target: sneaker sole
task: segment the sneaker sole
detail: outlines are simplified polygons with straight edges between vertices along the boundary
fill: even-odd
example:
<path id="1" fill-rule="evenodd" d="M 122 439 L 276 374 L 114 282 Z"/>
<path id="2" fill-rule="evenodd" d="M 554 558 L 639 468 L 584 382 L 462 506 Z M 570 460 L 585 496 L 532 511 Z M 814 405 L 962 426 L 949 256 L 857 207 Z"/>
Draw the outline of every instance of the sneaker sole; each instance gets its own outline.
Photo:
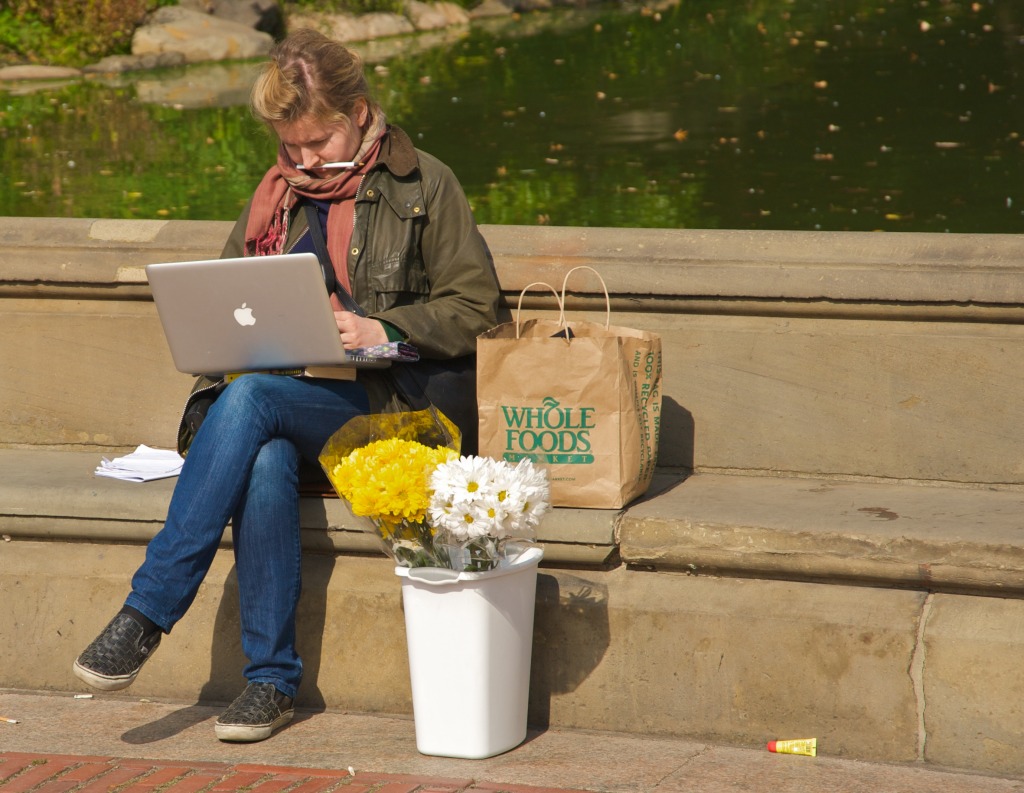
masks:
<path id="1" fill-rule="evenodd" d="M 253 726 L 236 724 L 215 723 L 215 734 L 219 740 L 227 742 L 255 742 L 267 739 L 278 729 L 292 720 L 294 711 L 290 709 L 281 714 L 275 721 L 268 725 Z"/>
<path id="2" fill-rule="evenodd" d="M 92 688 L 104 691 L 117 691 L 129 687 L 137 677 L 138 672 L 129 675 L 117 676 L 104 676 L 96 673 L 81 664 L 76 660 L 73 666 L 73 674 Z"/>

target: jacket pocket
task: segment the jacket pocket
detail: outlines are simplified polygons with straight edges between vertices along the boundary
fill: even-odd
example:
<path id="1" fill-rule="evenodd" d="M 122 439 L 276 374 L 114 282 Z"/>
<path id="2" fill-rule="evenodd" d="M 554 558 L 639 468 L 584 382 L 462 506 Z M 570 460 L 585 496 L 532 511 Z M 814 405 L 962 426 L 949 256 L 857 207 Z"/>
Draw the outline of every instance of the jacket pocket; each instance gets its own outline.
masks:
<path id="1" fill-rule="evenodd" d="M 397 306 L 421 303 L 428 299 L 430 291 L 429 281 L 421 263 L 413 257 L 401 254 L 397 254 L 374 263 L 370 269 L 369 286 L 374 295 L 375 311 L 383 311 Z"/>

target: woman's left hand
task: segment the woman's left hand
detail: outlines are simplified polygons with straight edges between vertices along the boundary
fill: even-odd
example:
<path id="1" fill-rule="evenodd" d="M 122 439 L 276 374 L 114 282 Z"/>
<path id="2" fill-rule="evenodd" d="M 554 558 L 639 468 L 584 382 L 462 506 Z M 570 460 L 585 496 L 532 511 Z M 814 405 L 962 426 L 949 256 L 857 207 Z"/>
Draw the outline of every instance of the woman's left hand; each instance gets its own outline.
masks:
<path id="1" fill-rule="evenodd" d="M 373 346 L 387 343 L 388 337 L 381 322 L 372 318 L 362 317 L 348 311 L 335 311 L 334 313 L 343 347 L 348 350 Z"/>

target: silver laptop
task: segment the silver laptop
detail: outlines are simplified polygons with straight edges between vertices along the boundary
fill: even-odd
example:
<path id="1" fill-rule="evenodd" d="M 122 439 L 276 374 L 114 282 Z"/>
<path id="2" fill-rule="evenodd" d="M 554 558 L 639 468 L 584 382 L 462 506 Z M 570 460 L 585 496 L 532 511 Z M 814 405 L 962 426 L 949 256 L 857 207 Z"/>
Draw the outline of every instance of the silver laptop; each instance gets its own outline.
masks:
<path id="1" fill-rule="evenodd" d="M 184 373 L 210 375 L 259 371 L 288 371 L 313 366 L 365 367 L 385 368 L 390 361 L 352 355 L 343 349 L 317 256 L 311 253 L 149 264 L 145 268 L 159 316 L 176 369 Z"/>

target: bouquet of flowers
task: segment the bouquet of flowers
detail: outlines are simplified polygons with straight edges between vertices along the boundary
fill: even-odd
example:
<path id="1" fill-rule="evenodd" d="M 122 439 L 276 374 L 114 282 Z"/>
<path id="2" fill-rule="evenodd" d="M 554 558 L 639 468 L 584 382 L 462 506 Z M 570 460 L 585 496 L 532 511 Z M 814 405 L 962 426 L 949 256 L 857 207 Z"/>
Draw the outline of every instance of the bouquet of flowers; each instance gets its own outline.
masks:
<path id="1" fill-rule="evenodd" d="M 506 542 L 532 540 L 540 520 L 550 507 L 548 482 L 546 472 L 536 467 L 530 459 L 521 459 L 516 465 L 486 457 L 470 456 L 445 461 L 434 469 L 429 482 L 431 493 L 429 511 L 430 522 L 435 531 L 435 545 L 444 549 L 448 564 L 453 569 L 480 571 L 494 568 L 502 556 Z"/>
<path id="2" fill-rule="evenodd" d="M 458 455 L 459 433 L 444 416 L 433 410 L 360 417 L 349 422 L 328 441 L 319 459 L 337 493 L 348 502 L 354 515 L 366 518 L 374 526 L 387 552 L 400 567 L 442 567 L 458 570 L 484 571 L 496 567 L 504 556 L 508 541 L 525 542 L 533 540 L 538 523 L 550 507 L 547 474 L 526 458 L 515 464 L 482 457 Z M 438 417 L 444 421 L 438 434 Z"/>

